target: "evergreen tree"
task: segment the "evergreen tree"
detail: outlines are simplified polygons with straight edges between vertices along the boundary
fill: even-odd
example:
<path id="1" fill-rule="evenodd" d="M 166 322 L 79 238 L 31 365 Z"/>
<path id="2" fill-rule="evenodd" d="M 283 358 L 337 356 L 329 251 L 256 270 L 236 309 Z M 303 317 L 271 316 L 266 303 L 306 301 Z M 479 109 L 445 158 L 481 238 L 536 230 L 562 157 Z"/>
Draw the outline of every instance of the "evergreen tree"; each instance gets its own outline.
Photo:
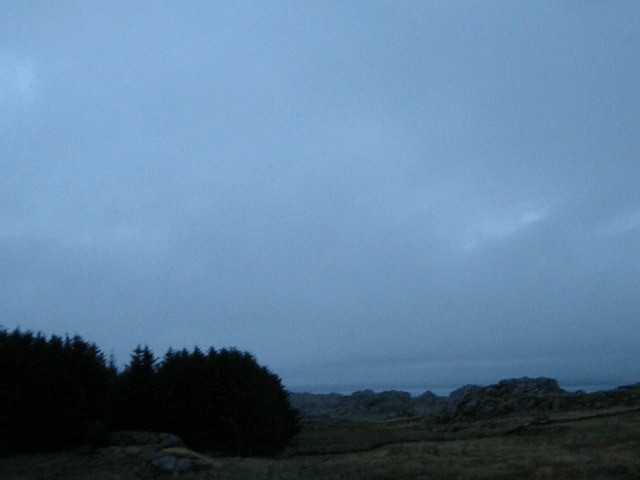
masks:
<path id="1" fill-rule="evenodd" d="M 158 369 L 159 381 L 159 394 L 161 409 L 158 416 L 161 428 L 181 435 L 191 446 L 211 448 L 225 452 L 247 454 L 267 454 L 279 451 L 298 430 L 296 411 L 291 408 L 285 391 L 279 378 L 257 363 L 252 355 L 234 349 L 217 352 L 211 348 L 206 355 L 196 348 L 191 354 L 186 349 L 179 352 L 169 351 Z"/>
<path id="2" fill-rule="evenodd" d="M 15 451 L 46 451 L 86 443 L 89 426 L 103 420 L 105 394 L 108 388 L 107 373 L 103 356 L 95 345 L 86 343 L 79 337 L 61 339 L 53 335 L 49 340 L 40 334 L 16 330 L 10 334 L 3 330 L 0 333 L 0 454 Z"/>
<path id="3" fill-rule="evenodd" d="M 107 365 L 99 348 L 78 337 L 50 337 L 17 330 L 10 333 L 0 328 L 0 453 L 45 451 L 85 444 L 98 445 L 105 441 L 107 429 L 166 431 L 179 434 L 191 447 L 213 449 L 227 453 L 248 455 L 275 453 L 298 431 L 297 416 L 278 377 L 257 363 L 251 354 L 233 349 L 216 350 L 211 348 L 205 353 L 199 349 L 176 351 L 170 348 L 160 362 L 148 347 L 137 346 L 122 374 L 118 371 L 113 360 Z"/>
<path id="4" fill-rule="evenodd" d="M 146 430 L 155 430 L 157 426 L 157 411 L 158 407 L 157 388 L 157 360 L 148 346 L 143 347 L 138 345 L 134 350 L 129 363 L 116 383 L 115 404 L 116 402 L 115 424 L 116 428 Z"/>

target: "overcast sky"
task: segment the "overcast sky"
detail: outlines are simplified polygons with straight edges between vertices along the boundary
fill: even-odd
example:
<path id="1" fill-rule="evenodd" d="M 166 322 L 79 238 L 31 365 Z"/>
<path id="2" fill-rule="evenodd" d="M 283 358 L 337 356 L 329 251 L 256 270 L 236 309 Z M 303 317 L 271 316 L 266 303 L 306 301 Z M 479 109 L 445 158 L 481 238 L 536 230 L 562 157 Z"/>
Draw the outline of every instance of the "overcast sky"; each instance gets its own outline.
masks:
<path id="1" fill-rule="evenodd" d="M 509 376 L 548 375 L 567 383 L 622 383 L 640 380 L 640 5 L 637 1 L 595 2 L 373 2 L 356 2 L 1 2 L 0 7 L 0 324 L 56 334 L 78 334 L 125 362 L 136 344 L 147 343 L 160 356 L 170 347 L 234 346 L 253 353 L 291 388 L 328 384 L 384 385 L 485 383 Z"/>

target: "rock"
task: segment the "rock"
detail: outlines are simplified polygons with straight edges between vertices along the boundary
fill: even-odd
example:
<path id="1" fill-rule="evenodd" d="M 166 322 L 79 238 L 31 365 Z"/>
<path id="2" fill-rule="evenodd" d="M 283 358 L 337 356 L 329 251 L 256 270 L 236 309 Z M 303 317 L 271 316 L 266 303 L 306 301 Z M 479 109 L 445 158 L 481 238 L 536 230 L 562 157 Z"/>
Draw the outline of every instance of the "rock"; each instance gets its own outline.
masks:
<path id="1" fill-rule="evenodd" d="M 173 474 L 174 476 L 187 471 L 191 469 L 192 463 L 191 459 L 187 458 L 178 458 L 172 455 L 156 454 L 152 460 L 150 465 L 152 470 L 147 472 L 148 473 L 147 477 L 154 478 L 153 471 Z"/>
<path id="2" fill-rule="evenodd" d="M 441 398 L 431 391 L 426 391 L 417 397 L 416 396 L 416 401 L 421 402 L 435 402 L 439 400 Z"/>
<path id="3" fill-rule="evenodd" d="M 181 458 L 176 461 L 175 471 L 178 472 L 183 472 L 188 470 L 191 466 L 191 460 L 187 458 Z"/>
<path id="4" fill-rule="evenodd" d="M 413 411 L 416 416 L 427 416 L 435 413 L 446 403 L 446 399 L 437 395 L 430 391 L 427 391 L 414 399 L 413 400 Z"/>
<path id="5" fill-rule="evenodd" d="M 558 382 L 554 379 L 543 377 L 535 378 L 523 377 L 516 379 L 508 379 L 502 380 L 497 384 L 497 388 L 507 392 L 513 395 L 530 395 L 539 396 L 552 393 L 567 393 L 560 389 Z"/>
<path id="6" fill-rule="evenodd" d="M 175 456 L 163 455 L 158 454 L 151 460 L 151 465 L 155 468 L 162 471 L 169 472 L 173 472 L 177 469 L 178 460 Z"/>
<path id="7" fill-rule="evenodd" d="M 214 459 L 182 447 L 169 447 L 156 452 L 141 473 L 140 480 L 148 480 L 160 478 L 167 478 L 159 474 L 170 474 L 176 478 L 181 474 L 187 472 L 209 472 L 211 476 L 216 476 L 222 466 L 222 464 Z"/>
<path id="8" fill-rule="evenodd" d="M 329 394 L 314 395 L 307 393 L 290 393 L 289 395 L 292 406 L 301 412 L 304 417 L 327 417 L 331 419 L 367 419 L 374 420 L 389 419 L 399 417 L 409 417 L 431 413 L 434 402 L 432 397 L 425 397 L 420 401 L 411 397 L 408 392 L 388 391 L 377 393 L 371 390 L 362 390 L 349 395 Z"/>
<path id="9" fill-rule="evenodd" d="M 495 384 L 484 387 L 476 385 L 467 385 L 455 390 L 447 397 L 440 397 L 430 392 L 426 392 L 414 398 L 405 392 L 392 391 L 377 393 L 371 390 L 358 391 L 351 395 L 329 394 L 318 395 L 290 393 L 290 400 L 293 407 L 299 410 L 302 416 L 309 418 L 339 420 L 379 420 L 398 417 L 430 417 L 440 422 L 488 418 L 515 412 L 545 413 L 566 408 L 602 408 L 617 405 L 640 405 L 640 384 L 623 386 L 611 391 L 590 393 L 580 392 L 569 393 L 561 389 L 556 380 L 544 377 L 535 378 L 523 377 L 502 380 Z"/>
<path id="10" fill-rule="evenodd" d="M 468 395 L 477 393 L 482 390 L 482 387 L 475 385 L 466 385 L 451 392 L 448 398 L 450 403 L 456 404 L 464 399 Z"/>
<path id="11" fill-rule="evenodd" d="M 468 402 L 464 405 L 464 407 L 463 412 L 466 414 L 470 414 L 475 412 L 478 408 L 480 404 L 480 402 L 477 398 L 473 398 Z"/>
<path id="12" fill-rule="evenodd" d="M 190 470 L 202 470 L 214 468 L 218 468 L 220 465 L 212 458 L 188 449 L 180 447 L 174 447 L 161 450 L 157 455 L 164 456 L 172 456 L 180 460 L 190 460 Z"/>
<path id="13" fill-rule="evenodd" d="M 560 388 L 556 380 L 548 378 L 534 378 L 525 377 L 521 378 L 502 380 L 496 384 L 485 387 L 481 387 L 470 385 L 454 391 L 450 396 L 449 414 L 452 419 L 476 419 L 485 418 L 517 412 L 540 411 L 547 411 L 560 408 L 564 404 L 562 399 L 567 398 L 567 393 Z"/>
<path id="14" fill-rule="evenodd" d="M 182 439 L 176 435 L 172 434 L 168 434 L 163 440 L 161 444 L 161 448 L 183 447 L 187 447 L 186 446 Z"/>
<path id="15" fill-rule="evenodd" d="M 496 409 L 495 405 L 490 403 L 483 406 L 481 413 L 483 417 L 488 417 L 492 416 Z"/>

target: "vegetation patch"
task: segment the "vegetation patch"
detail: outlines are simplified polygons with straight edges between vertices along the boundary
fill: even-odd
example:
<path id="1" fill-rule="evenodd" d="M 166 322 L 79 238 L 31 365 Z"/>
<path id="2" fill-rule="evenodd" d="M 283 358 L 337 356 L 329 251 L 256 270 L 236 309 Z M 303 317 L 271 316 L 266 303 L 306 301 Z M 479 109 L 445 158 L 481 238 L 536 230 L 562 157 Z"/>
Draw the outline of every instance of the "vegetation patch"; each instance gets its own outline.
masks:
<path id="1" fill-rule="evenodd" d="M 255 455 L 273 454 L 282 449 L 299 430 L 296 411 L 290 406 L 288 396 L 278 376 L 259 364 L 251 354 L 233 349 L 180 351 L 170 349 L 160 361 L 147 346 L 136 348 L 122 373 L 106 361 L 99 348 L 78 337 L 47 337 L 29 332 L 0 330 L 0 455 L 58 450 L 81 446 L 100 447 L 114 442 L 113 430 L 126 430 L 114 443 L 144 444 L 150 441 L 144 437 L 153 436 L 159 443 L 170 441 L 169 436 L 149 432 L 170 432 L 180 437 L 192 448 L 212 450 L 226 454 Z"/>

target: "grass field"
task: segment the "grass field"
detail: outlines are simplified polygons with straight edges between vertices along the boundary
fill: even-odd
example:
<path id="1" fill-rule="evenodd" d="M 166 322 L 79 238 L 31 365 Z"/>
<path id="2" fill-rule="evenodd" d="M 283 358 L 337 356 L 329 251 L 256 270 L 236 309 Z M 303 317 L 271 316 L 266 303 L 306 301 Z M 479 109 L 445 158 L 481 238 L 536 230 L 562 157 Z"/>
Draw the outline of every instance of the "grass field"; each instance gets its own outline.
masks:
<path id="1" fill-rule="evenodd" d="M 465 423 L 437 424 L 422 420 L 402 420 L 382 422 L 306 422 L 302 431 L 281 458 L 244 458 L 210 457 L 183 449 L 173 449 L 172 455 L 191 459 L 194 469 L 179 473 L 164 473 L 150 468 L 150 462 L 158 447 L 148 446 L 112 447 L 53 454 L 16 456 L 0 459 L 0 479 L 59 480 L 124 480 L 144 478 L 219 479 L 229 480 L 248 479 L 365 479 L 369 480 L 404 479 L 640 479 L 640 409 L 619 408 L 605 410 L 555 413 L 543 419 L 525 415 Z"/>

